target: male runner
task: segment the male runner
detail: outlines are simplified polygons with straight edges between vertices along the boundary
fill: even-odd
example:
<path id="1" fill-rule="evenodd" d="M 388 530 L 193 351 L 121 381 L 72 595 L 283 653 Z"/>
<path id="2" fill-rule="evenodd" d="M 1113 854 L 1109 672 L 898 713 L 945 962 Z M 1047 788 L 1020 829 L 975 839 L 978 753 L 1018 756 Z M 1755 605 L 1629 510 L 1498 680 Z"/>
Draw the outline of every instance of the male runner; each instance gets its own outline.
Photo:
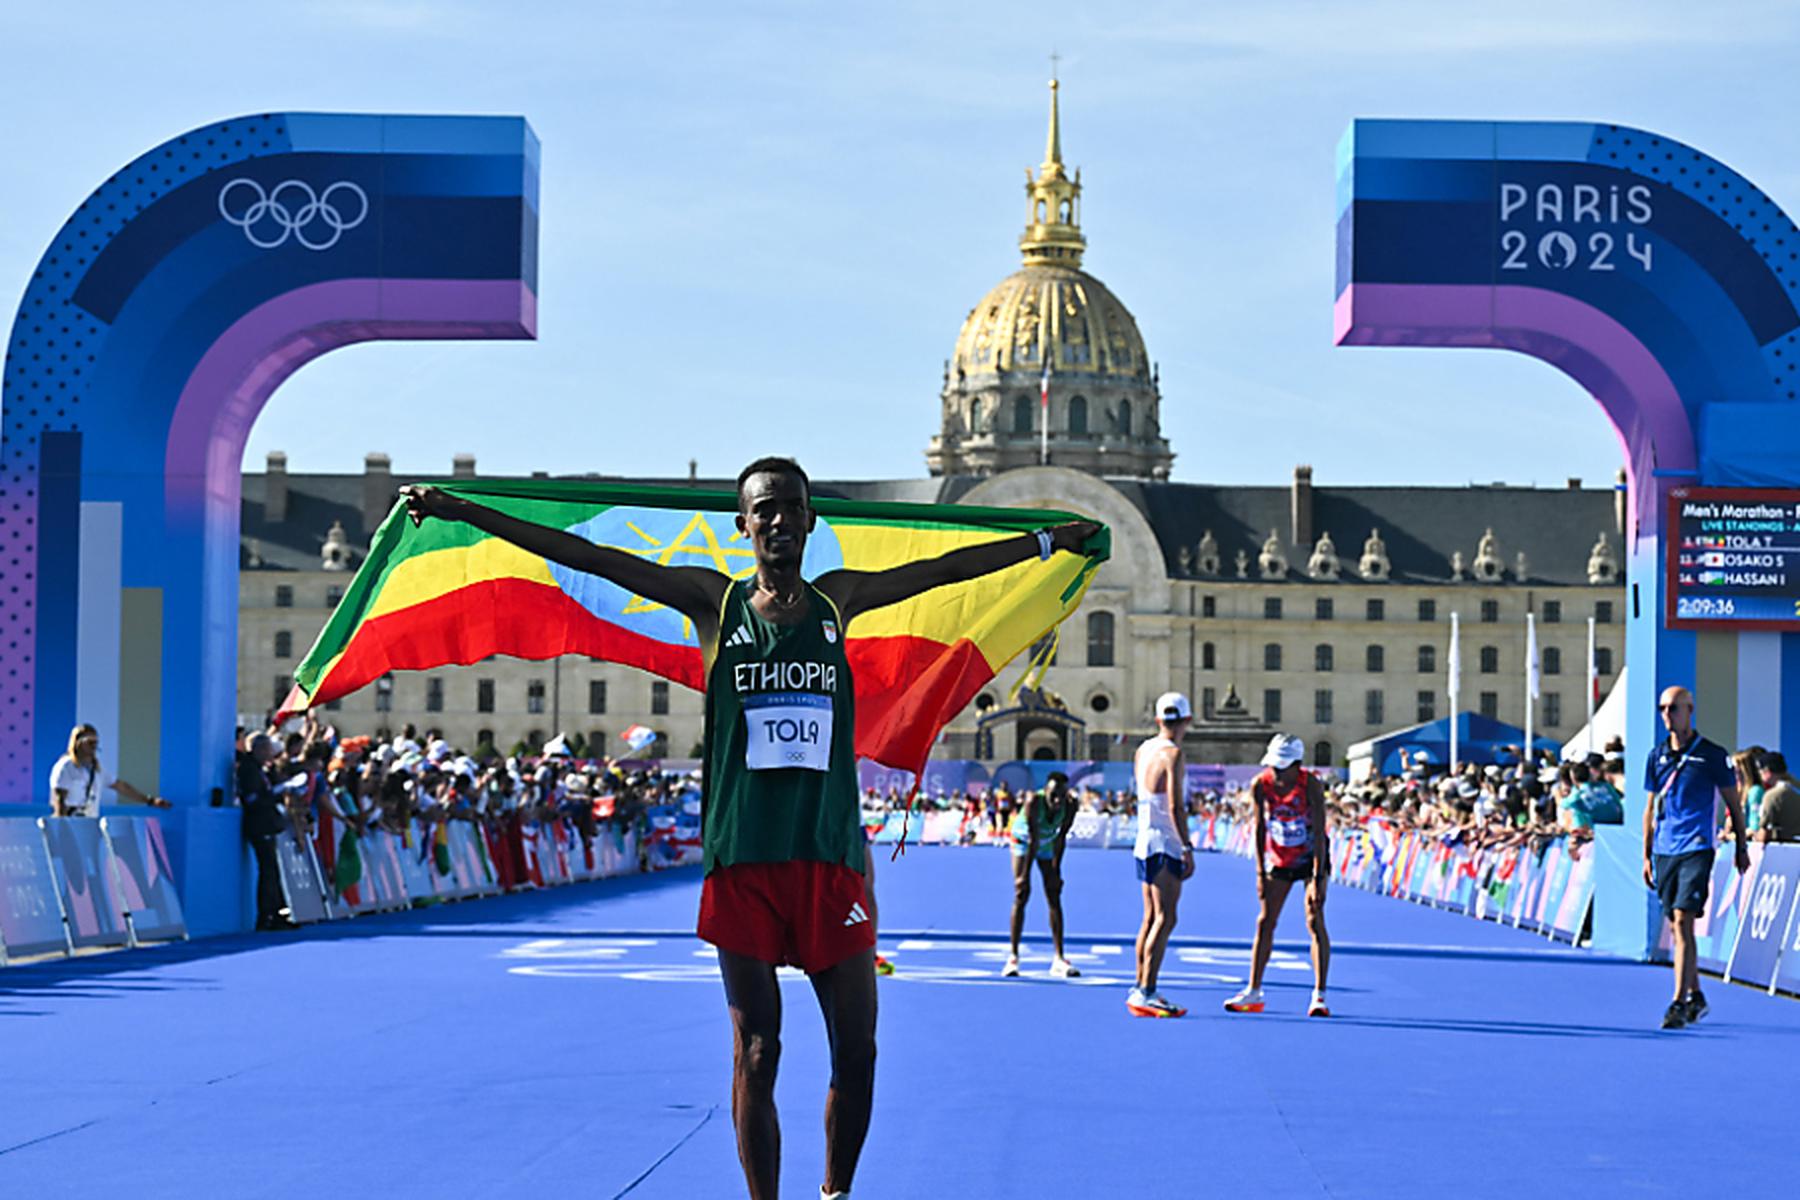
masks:
<path id="1" fill-rule="evenodd" d="M 1143 889 L 1144 919 L 1136 940 L 1136 981 L 1126 1000 L 1127 1009 L 1137 1017 L 1182 1017 L 1187 1011 L 1162 998 L 1157 989 L 1157 977 L 1174 926 L 1182 882 L 1194 873 L 1194 859 L 1189 839 L 1185 798 L 1185 759 L 1179 742 L 1192 720 L 1191 706 L 1184 695 L 1172 691 L 1159 697 L 1154 708 L 1159 732 L 1139 745 L 1134 758 L 1137 799 L 1138 832 L 1134 850 L 1136 873 Z"/>
<path id="2" fill-rule="evenodd" d="M 1697 1022 L 1709 1009 L 1699 985 L 1694 923 L 1706 907 L 1715 855 L 1714 844 L 1716 818 L 1715 789 L 1725 804 L 1736 839 L 1735 866 L 1740 874 L 1750 869 L 1746 825 L 1728 752 L 1721 746 L 1699 735 L 1692 725 L 1694 698 L 1686 688 L 1674 685 L 1660 695 L 1659 710 L 1670 737 L 1653 748 L 1646 762 L 1644 785 L 1650 795 L 1644 812 L 1644 879 L 1658 893 L 1664 918 L 1672 924 L 1674 996 L 1661 1022 L 1663 1029 L 1678 1029 Z"/>
<path id="3" fill-rule="evenodd" d="M 1011 951 L 1001 975 L 1011 977 L 1020 975 L 1020 945 L 1026 909 L 1031 890 L 1031 864 L 1036 860 L 1043 881 L 1054 955 L 1049 974 L 1057 978 L 1076 978 L 1081 972 L 1064 956 L 1064 921 L 1061 903 L 1062 877 L 1060 868 L 1067 837 L 1074 820 L 1077 806 L 1069 791 L 1067 775 L 1059 771 L 1050 774 L 1042 791 L 1027 794 L 1016 810 L 1009 829 L 1015 890 L 1011 921 Z"/>
<path id="4" fill-rule="evenodd" d="M 1252 781 L 1253 845 L 1258 846 L 1256 887 L 1261 911 L 1254 938 L 1250 985 L 1223 1005 L 1229 1013 L 1262 1013 L 1265 1007 L 1262 986 L 1280 913 L 1294 883 L 1304 882 L 1315 985 L 1307 1013 L 1310 1018 L 1330 1016 L 1324 995 L 1331 951 L 1323 912 L 1329 873 L 1329 844 L 1323 783 L 1299 765 L 1306 749 L 1300 738 L 1278 733 L 1272 738 L 1261 761 L 1265 769 Z"/>
<path id="5" fill-rule="evenodd" d="M 854 745 L 854 692 L 844 646 L 848 625 L 866 612 L 1062 549 L 1076 552 L 1099 527 L 1083 521 L 969 547 L 883 571 L 834 570 L 809 584 L 800 574 L 805 543 L 816 521 L 805 472 L 788 458 L 761 458 L 739 474 L 737 529 L 751 542 L 755 574 L 739 581 L 705 568 L 662 566 L 556 529 L 535 525 L 430 487 L 403 488 L 412 516 L 464 521 L 542 557 L 609 580 L 636 596 L 670 607 L 691 620 L 707 664 L 703 838 L 706 873 L 699 922 L 700 936 L 716 945 L 735 1036 L 733 1110 L 740 1156 L 752 1200 L 774 1200 L 778 1193 L 780 1135 L 774 1098 L 782 1016 L 776 967 L 790 963 L 808 973 L 824 1017 L 833 1070 L 826 1106 L 826 1171 L 821 1196 L 847 1196 L 869 1122 L 872 1100 L 876 1013 L 873 927 L 863 880 L 868 856 L 860 823 Z"/>

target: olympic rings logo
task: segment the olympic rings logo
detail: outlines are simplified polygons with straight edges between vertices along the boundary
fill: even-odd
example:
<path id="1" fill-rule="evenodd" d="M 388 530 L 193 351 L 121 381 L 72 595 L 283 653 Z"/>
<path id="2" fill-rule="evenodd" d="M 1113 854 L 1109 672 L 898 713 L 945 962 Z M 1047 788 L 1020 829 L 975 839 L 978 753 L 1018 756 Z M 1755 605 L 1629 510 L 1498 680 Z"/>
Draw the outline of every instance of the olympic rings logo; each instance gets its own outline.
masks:
<path id="1" fill-rule="evenodd" d="M 329 185 L 319 194 L 306 182 L 289 178 L 267 190 L 256 180 L 239 178 L 226 183 L 219 193 L 218 206 L 221 216 L 230 224 L 241 228 L 253 246 L 271 250 L 284 244 L 291 235 L 300 246 L 313 251 L 325 251 L 336 245 L 344 232 L 361 224 L 369 213 L 370 203 L 364 190 L 354 182 L 340 181 Z"/>
<path id="2" fill-rule="evenodd" d="M 1762 940 L 1767 937 L 1778 915 L 1786 884 L 1785 876 L 1765 875 L 1760 882 L 1752 904 L 1750 933 L 1753 940 Z"/>

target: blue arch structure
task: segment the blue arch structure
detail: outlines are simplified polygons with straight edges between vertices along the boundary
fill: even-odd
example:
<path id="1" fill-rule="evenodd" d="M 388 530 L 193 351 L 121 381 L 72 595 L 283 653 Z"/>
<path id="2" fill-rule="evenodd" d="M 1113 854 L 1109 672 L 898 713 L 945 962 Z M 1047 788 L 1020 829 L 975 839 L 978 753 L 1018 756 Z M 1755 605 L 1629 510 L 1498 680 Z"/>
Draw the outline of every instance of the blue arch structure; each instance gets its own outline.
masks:
<path id="1" fill-rule="evenodd" d="M 336 347 L 375 339 L 534 338 L 536 321 L 539 142 L 523 118 L 297 114 L 247 116 L 198 128 L 146 153 L 101 184 L 59 231 L 28 285 L 7 345 L 0 439 L 0 733 L 0 801 L 45 803 L 46 775 L 76 720 L 94 721 L 127 777 L 184 805 L 202 804 L 229 781 L 234 727 L 240 467 L 247 434 L 269 394 L 304 363 Z"/>
<path id="2" fill-rule="evenodd" d="M 1631 494 L 1628 558 L 1628 750 L 1635 764 L 1659 735 L 1654 697 L 1671 683 L 1695 686 L 1701 729 L 1722 743 L 1800 746 L 1800 633 L 1670 629 L 1665 622 L 1664 524 L 1671 490 L 1683 487 L 1794 487 L 1800 478 L 1800 232 L 1774 201 L 1738 174 L 1697 150 L 1651 132 L 1599 124 L 1357 120 L 1338 148 L 1336 340 L 1341 344 L 1463 346 L 1514 350 L 1546 361 L 1581 383 L 1605 409 L 1623 444 Z M 1653 948 L 1654 920 L 1638 874 L 1643 795 L 1633 790 L 1622 835 L 1603 839 L 1595 940 L 1610 949 L 1645 955 Z"/>

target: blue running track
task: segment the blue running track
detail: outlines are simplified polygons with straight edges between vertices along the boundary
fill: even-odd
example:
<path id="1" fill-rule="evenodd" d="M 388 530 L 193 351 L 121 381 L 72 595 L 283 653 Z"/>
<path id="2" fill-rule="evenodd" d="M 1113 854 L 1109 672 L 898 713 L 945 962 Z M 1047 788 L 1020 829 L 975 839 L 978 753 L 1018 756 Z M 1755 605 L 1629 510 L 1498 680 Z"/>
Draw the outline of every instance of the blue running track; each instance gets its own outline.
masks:
<path id="1" fill-rule="evenodd" d="M 1247 862 L 1205 855 L 1185 896 L 1162 990 L 1193 1009 L 1183 1021 L 1130 1019 L 1122 1005 L 1140 903 L 1126 854 L 1071 850 L 1066 905 L 1080 981 L 1050 980 L 1041 896 L 1033 896 L 1024 979 L 999 978 L 1011 885 L 1006 855 L 994 849 L 917 848 L 897 863 L 879 859 L 882 943 L 901 973 L 882 982 L 877 1107 L 855 1197 L 1331 1197 L 1794 1196 L 1800 1173 L 1791 1135 L 1800 1004 L 1712 983 L 1712 1015 L 1693 1031 L 1659 1032 L 1668 972 L 1553 946 L 1532 935 L 1338 887 L 1327 906 L 1335 944 L 1331 1021 L 1303 1018 L 1311 978 L 1298 905 L 1286 913 L 1264 1016 L 1226 1016 L 1218 1006 L 1244 979 L 1255 901 Z M 693 870 L 377 917 L 292 934 L 247 936 L 0 971 L 0 1197 L 176 1197 L 727 1197 L 743 1194 L 729 1117 L 729 1031 L 711 952 L 691 935 L 700 881 Z M 790 979 L 780 1092 L 785 1134 L 784 1195 L 815 1198 L 822 1171 L 823 1035 L 809 987 Z"/>

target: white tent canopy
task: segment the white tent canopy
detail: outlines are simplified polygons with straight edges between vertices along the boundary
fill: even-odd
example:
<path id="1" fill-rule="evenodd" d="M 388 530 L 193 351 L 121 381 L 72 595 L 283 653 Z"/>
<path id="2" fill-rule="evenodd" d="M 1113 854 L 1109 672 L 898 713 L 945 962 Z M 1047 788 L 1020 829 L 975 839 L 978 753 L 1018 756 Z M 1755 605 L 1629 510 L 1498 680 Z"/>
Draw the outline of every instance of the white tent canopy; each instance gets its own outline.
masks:
<path id="1" fill-rule="evenodd" d="M 1563 760 L 1580 758 L 1593 751 L 1600 751 L 1612 737 L 1624 737 L 1627 729 L 1626 708 L 1626 674 L 1629 667 L 1622 667 L 1612 687 L 1595 713 L 1591 726 L 1585 726 L 1563 745 L 1561 756 Z"/>

